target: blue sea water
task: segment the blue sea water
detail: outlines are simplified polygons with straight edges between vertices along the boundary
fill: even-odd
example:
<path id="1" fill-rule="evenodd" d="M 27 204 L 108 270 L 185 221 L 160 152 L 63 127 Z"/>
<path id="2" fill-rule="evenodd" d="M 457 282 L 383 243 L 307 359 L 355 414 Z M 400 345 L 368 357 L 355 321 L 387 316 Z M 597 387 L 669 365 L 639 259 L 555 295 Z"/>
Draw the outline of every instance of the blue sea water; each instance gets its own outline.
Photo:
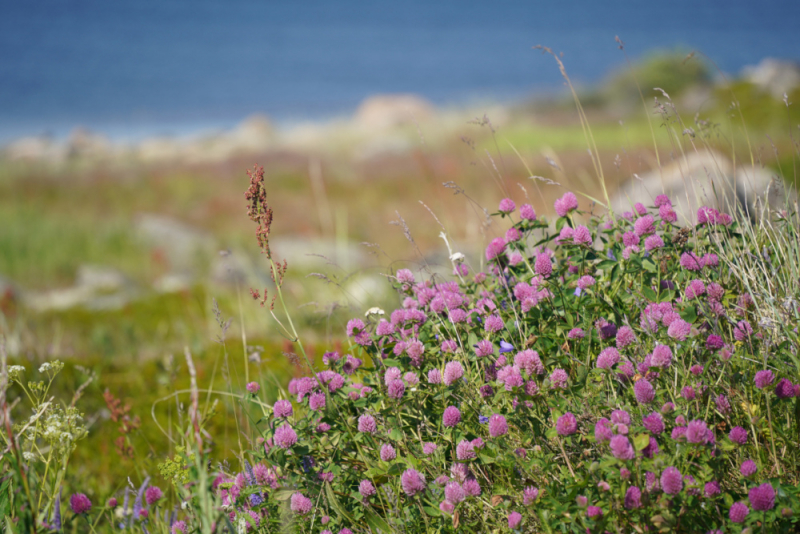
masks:
<path id="1" fill-rule="evenodd" d="M 442 105 L 488 99 L 513 99 L 560 88 L 562 79 L 552 59 L 531 48 L 543 43 L 560 52 L 573 80 L 591 84 L 625 63 L 613 37 L 620 35 L 634 59 L 656 49 L 697 49 L 716 62 L 723 71 L 733 73 L 768 56 L 800 60 L 800 0 L 678 0 L 662 1 L 580 0 L 553 2 L 510 0 L 405 0 L 401 1 L 331 0 L 272 1 L 267 0 L 0 0 L 0 142 L 24 135 L 47 133 L 60 136 L 79 124 L 119 139 L 158 134 L 184 134 L 198 129 L 230 127 L 252 113 L 263 113 L 279 121 L 326 118 L 351 112 L 363 98 L 375 93 L 414 92 Z"/>

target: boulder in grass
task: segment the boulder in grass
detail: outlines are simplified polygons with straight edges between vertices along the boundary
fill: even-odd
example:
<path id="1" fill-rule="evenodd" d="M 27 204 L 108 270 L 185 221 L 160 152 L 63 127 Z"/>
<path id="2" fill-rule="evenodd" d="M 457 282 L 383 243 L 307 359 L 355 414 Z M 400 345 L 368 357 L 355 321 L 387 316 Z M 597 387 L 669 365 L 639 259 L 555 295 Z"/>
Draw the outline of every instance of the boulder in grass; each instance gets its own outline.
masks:
<path id="1" fill-rule="evenodd" d="M 421 122 L 433 116 L 434 108 L 430 103 L 421 97 L 411 94 L 397 94 L 395 95 L 378 95 L 367 98 L 359 106 L 355 115 L 355 123 L 364 130 L 373 131 L 381 131 L 390 130 L 401 126 L 412 125 L 416 122 Z"/>
<path id="2" fill-rule="evenodd" d="M 724 155 L 710 150 L 697 153 L 692 153 L 643 175 L 635 176 L 622 186 L 611 196 L 611 206 L 616 215 L 633 209 L 634 204 L 639 202 L 647 206 L 652 206 L 657 195 L 666 194 L 671 200 L 680 225 L 694 223 L 698 207 L 708 206 L 733 215 L 742 211 L 752 219 L 756 217 L 766 205 L 771 210 L 781 210 L 796 201 L 796 192 L 788 187 L 780 177 L 767 169 L 739 163 L 735 165 Z"/>

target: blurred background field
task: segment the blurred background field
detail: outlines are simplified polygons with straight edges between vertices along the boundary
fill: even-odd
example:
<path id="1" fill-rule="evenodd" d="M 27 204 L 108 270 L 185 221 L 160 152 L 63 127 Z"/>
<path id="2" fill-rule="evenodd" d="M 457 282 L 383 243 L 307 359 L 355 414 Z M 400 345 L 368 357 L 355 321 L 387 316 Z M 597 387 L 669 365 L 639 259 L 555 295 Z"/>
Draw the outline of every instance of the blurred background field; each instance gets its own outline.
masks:
<path id="1" fill-rule="evenodd" d="M 398 305 L 385 278 L 401 266 L 447 271 L 447 249 L 439 234 L 444 228 L 454 249 L 480 264 L 480 252 L 502 229 L 485 225 L 486 215 L 507 195 L 533 204 L 538 214 L 551 215 L 553 200 L 570 188 L 602 199 L 584 130 L 554 59 L 530 48 L 540 42 L 568 52 L 563 60 L 579 92 L 610 190 L 701 147 L 762 167 L 796 184 L 800 112 L 800 50 L 794 39 L 780 40 L 793 31 L 800 14 L 793 2 L 761 6 L 732 5 L 726 31 L 702 29 L 723 12 L 692 5 L 689 14 L 663 13 L 684 30 L 667 30 L 662 23 L 650 36 L 643 26 L 647 12 L 605 8 L 599 20 L 586 13 L 576 19 L 551 7 L 532 8 L 510 3 L 487 14 L 472 6 L 460 11 L 414 5 L 386 10 L 363 9 L 333 16 L 323 6 L 303 25 L 301 16 L 285 7 L 233 6 L 227 13 L 202 3 L 196 9 L 195 27 L 178 17 L 186 7 L 176 2 L 127 6 L 120 12 L 99 4 L 68 8 L 50 4 L 47 14 L 4 5 L 4 70 L 16 75 L 0 81 L 0 328 L 13 363 L 32 368 L 57 357 L 75 366 L 59 387 L 72 389 L 93 375 L 80 404 L 90 422 L 89 446 L 80 447 L 73 477 L 91 475 L 99 493 L 163 460 L 166 444 L 151 418 L 151 405 L 189 383 L 182 354 L 187 347 L 196 356 L 200 385 L 221 390 L 242 392 L 246 374 L 261 381 L 269 401 L 278 395 L 278 385 L 303 371 L 294 364 L 291 345 L 248 291 L 273 285 L 254 239 L 254 228 L 245 215 L 246 172 L 254 164 L 264 165 L 275 215 L 271 243 L 275 256 L 288 259 L 286 291 L 315 358 L 342 344 L 345 321 L 376 305 L 387 310 Z M 118 425 L 102 397 L 106 388 L 140 417 L 143 425 L 130 435 L 137 459 L 120 460 L 115 442 Z M 212 87 L 177 83 L 180 74 L 229 58 L 232 65 L 205 74 L 229 78 Z M 225 451 L 238 450 L 242 436 L 226 413 L 216 415 L 221 460 Z M 379 29 L 401 20 L 412 35 L 396 34 L 408 58 L 380 37 Z M 27 47 L 16 42 L 22 31 L 42 28 L 48 21 L 56 22 L 39 46 Z M 172 398 L 153 409 L 164 427 L 179 420 L 180 404 Z M 132 32 L 112 39 L 96 26 L 111 21 L 110 31 L 122 25 L 126 8 L 135 15 L 128 28 Z M 627 28 L 639 47 L 626 46 L 631 66 L 613 38 Z M 249 17 L 265 24 L 259 34 L 233 24 Z M 208 42 L 228 45 L 212 52 L 198 34 L 216 27 Z M 319 27 L 326 42 L 301 42 Z M 303 48 L 322 44 L 321 58 Z M 375 48 L 370 54 L 362 40 L 373 36 Z M 119 57 L 99 50 L 108 41 Z M 60 96 L 47 89 L 51 83 L 63 87 Z M 463 48 L 441 37 L 462 38 Z M 59 56 L 59 39 L 71 42 Z M 164 63 L 147 63 L 164 51 Z M 324 58 L 336 58 L 335 65 L 320 66 Z M 349 17 L 358 22 L 347 38 Z M 236 411 L 235 405 L 220 405 L 220 411 Z M 175 29 L 172 42 L 161 34 Z"/>

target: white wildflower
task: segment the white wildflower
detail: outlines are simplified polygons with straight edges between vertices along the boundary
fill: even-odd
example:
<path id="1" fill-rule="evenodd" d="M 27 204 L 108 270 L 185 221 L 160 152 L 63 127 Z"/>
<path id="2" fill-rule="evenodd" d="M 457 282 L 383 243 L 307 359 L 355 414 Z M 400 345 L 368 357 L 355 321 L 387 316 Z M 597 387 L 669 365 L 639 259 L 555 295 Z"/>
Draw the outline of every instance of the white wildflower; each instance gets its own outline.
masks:
<path id="1" fill-rule="evenodd" d="M 372 307 L 365 312 L 365 317 L 367 317 L 371 315 L 384 315 L 385 311 L 382 309 L 378 307 Z"/>
<path id="2" fill-rule="evenodd" d="M 48 362 L 45 362 L 40 366 L 39 371 L 40 373 L 44 373 L 51 370 L 52 369 L 52 365 Z"/>

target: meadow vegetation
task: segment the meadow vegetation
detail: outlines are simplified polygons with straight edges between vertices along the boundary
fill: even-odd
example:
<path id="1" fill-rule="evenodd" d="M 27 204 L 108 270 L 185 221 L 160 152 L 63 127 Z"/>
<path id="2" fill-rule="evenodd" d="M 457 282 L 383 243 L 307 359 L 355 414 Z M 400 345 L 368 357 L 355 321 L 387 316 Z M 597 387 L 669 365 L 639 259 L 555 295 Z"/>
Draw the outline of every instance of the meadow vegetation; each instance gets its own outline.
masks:
<path id="1" fill-rule="evenodd" d="M 266 169 L 252 169 L 245 200 L 244 159 L 205 167 L 68 164 L 57 169 L 34 163 L 3 163 L 0 184 L 0 272 L 28 291 L 44 292 L 70 284 L 84 263 L 114 267 L 140 288 L 158 288 L 164 277 L 190 265 L 191 277 L 176 290 L 141 289 L 122 305 L 32 311 L 19 291 L 0 294 L 4 475 L 0 483 L 0 514 L 9 532 L 338 532 L 744 532 L 795 532 L 800 506 L 798 335 L 800 320 L 800 223 L 797 207 L 762 212 L 757 220 L 703 206 L 688 225 L 678 224 L 670 198 L 659 196 L 624 213 L 607 213 L 608 192 L 630 176 L 698 151 L 714 150 L 762 165 L 796 185 L 798 116 L 792 94 L 783 102 L 740 81 L 720 88 L 706 64 L 658 57 L 633 74 L 620 75 L 580 101 L 577 121 L 561 102 L 519 107 L 501 127 L 482 116 L 441 139 L 424 136 L 410 152 L 353 160 L 329 152 L 261 154 Z M 177 261 L 164 246 L 144 240 L 133 223 L 141 213 L 158 213 L 190 224 L 210 242 L 211 252 Z M 283 260 L 292 242 L 332 244 L 335 257 Z M 215 262 L 242 257 L 260 266 L 255 274 L 215 277 Z M 701 89 L 710 105 L 683 114 L 680 105 Z M 366 260 L 354 261 L 342 252 L 351 243 L 366 243 Z M 315 169 L 325 168 L 321 195 Z"/>

